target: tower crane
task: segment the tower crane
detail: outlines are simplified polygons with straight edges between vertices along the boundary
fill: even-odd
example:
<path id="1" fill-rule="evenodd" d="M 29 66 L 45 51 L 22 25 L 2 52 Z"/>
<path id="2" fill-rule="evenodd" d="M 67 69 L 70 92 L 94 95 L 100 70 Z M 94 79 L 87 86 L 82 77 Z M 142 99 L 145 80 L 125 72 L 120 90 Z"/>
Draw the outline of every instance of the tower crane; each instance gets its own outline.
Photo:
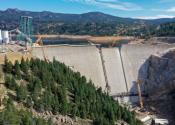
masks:
<path id="1" fill-rule="evenodd" d="M 140 79 L 138 79 L 136 83 L 137 85 L 138 92 L 139 98 L 140 107 L 143 108 L 144 107 L 143 102 L 141 90 L 140 84 L 142 83 Z"/>

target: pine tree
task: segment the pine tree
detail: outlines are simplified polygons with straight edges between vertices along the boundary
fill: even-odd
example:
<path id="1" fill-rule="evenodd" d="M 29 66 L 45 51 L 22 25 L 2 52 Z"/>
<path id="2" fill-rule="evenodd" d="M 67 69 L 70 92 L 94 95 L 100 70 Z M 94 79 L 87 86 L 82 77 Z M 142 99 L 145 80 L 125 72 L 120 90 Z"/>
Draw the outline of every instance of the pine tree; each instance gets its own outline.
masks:
<path id="1" fill-rule="evenodd" d="M 13 66 L 11 62 L 9 61 L 8 60 L 6 55 L 5 58 L 4 71 L 7 73 L 12 73 Z"/>
<path id="2" fill-rule="evenodd" d="M 17 115 L 17 111 L 14 106 L 13 102 L 11 98 L 9 98 L 6 105 L 6 110 L 5 108 L 3 119 L 3 123 L 7 125 L 19 125 L 20 123 L 19 116 Z"/>
<path id="3" fill-rule="evenodd" d="M 6 87 L 13 90 L 16 90 L 17 86 L 17 84 L 13 76 L 12 77 L 6 76 L 5 80 L 6 78 L 5 83 Z"/>
<path id="4" fill-rule="evenodd" d="M 28 66 L 26 62 L 22 56 L 20 67 L 21 65 L 21 70 L 26 74 L 28 71 Z"/>
<path id="5" fill-rule="evenodd" d="M 17 100 L 20 102 L 24 102 L 27 97 L 27 92 L 28 94 L 27 89 L 26 87 L 21 85 L 21 86 L 18 87 L 16 92 L 17 96 Z"/>
<path id="6" fill-rule="evenodd" d="M 21 78 L 20 68 L 20 64 L 19 64 L 18 60 L 16 60 L 14 66 L 14 73 L 17 79 L 20 80 Z"/>
<path id="7" fill-rule="evenodd" d="M 16 60 L 13 71 L 16 71 L 13 73 L 7 74 L 6 81 L 6 86 L 11 89 L 16 91 L 17 101 L 23 103 L 26 107 L 30 108 L 34 108 L 36 110 L 40 112 L 51 111 L 54 115 L 59 113 L 63 115 L 71 114 L 71 116 L 75 117 L 77 116 L 83 118 L 87 118 L 93 120 L 95 125 L 113 125 L 118 119 L 123 120 L 127 122 L 131 125 L 142 125 L 141 121 L 137 121 L 134 114 L 129 112 L 128 109 L 122 107 L 111 97 L 107 94 L 103 92 L 102 88 L 96 88 L 91 81 L 88 82 L 85 77 L 78 72 L 74 72 L 68 67 L 66 67 L 63 63 L 57 62 L 54 58 L 53 63 L 48 63 L 44 61 L 37 59 L 30 61 L 30 65 L 23 58 L 20 65 L 20 67 Z M 30 119 L 33 119 L 33 124 L 44 125 L 48 125 L 46 122 L 41 119 L 31 118 L 33 116 L 27 115 L 23 112 L 19 119 L 22 123 L 20 124 L 30 124 Z M 15 81 L 16 81 L 14 75 L 19 74 L 17 73 L 21 73 L 26 84 L 18 86 Z M 12 86 L 16 84 L 17 88 L 16 90 L 14 86 Z M 21 66 L 21 72 L 19 72 Z M 18 116 L 20 114 L 14 114 Z M 52 124 L 50 121 L 49 125 Z M 10 84 L 14 82 L 15 84 Z M 1 117 L 0 120 L 1 123 Z"/>
<path id="8" fill-rule="evenodd" d="M 32 108 L 34 104 L 34 103 L 31 97 L 27 97 L 26 105 L 28 108 Z"/>

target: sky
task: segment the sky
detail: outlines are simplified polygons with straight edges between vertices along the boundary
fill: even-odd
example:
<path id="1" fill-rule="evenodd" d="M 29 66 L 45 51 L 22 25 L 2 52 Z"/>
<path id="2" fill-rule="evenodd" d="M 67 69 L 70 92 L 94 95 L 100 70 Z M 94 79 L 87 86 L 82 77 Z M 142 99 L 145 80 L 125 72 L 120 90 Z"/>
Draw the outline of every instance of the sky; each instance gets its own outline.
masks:
<path id="1" fill-rule="evenodd" d="M 145 19 L 167 18 L 170 18 L 175 17 L 175 0 L 0 0 L 0 10 L 5 10 L 8 8 L 17 8 L 22 10 L 37 11 L 49 11 L 61 13 L 71 13 L 78 14 L 90 12 L 101 12 L 112 15 L 122 17 L 138 18 Z"/>

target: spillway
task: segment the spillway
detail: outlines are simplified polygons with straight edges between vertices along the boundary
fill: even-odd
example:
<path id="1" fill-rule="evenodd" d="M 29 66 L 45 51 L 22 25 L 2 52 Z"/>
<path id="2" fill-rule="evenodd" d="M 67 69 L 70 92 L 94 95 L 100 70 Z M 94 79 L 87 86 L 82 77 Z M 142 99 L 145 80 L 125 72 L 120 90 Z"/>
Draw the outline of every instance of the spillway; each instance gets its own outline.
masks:
<path id="1" fill-rule="evenodd" d="M 106 86 L 106 85 L 103 72 L 102 64 L 99 51 L 97 47 L 96 49 L 96 46 L 70 46 L 58 45 L 56 46 L 46 46 L 43 48 L 45 54 L 48 59 L 52 61 L 55 56 L 56 61 L 57 60 L 64 63 L 70 67 L 75 71 L 79 71 L 82 75 L 85 75 L 90 81 L 90 79 L 94 82 L 95 86 L 104 88 L 102 89 L 104 90 Z M 32 52 L 35 57 L 37 57 L 41 59 L 43 59 L 43 55 L 42 48 L 40 47 L 34 47 Z"/>

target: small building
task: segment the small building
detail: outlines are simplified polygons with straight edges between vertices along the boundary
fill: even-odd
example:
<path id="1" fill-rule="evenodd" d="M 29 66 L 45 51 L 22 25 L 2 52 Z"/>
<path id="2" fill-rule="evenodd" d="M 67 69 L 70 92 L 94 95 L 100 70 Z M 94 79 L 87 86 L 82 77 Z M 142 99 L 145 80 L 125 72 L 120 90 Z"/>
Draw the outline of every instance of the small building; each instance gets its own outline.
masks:
<path id="1" fill-rule="evenodd" d="M 2 38 L 1 29 L 0 32 L 0 44 L 2 44 Z"/>
<path id="2" fill-rule="evenodd" d="M 141 121 L 146 125 L 150 125 L 152 121 L 152 118 L 149 116 L 147 116 L 141 119 Z"/>
<path id="3" fill-rule="evenodd" d="M 3 31 L 1 32 L 2 38 L 3 43 L 8 44 L 9 44 L 10 41 L 9 36 L 9 32 L 7 31 Z"/>
<path id="4" fill-rule="evenodd" d="M 154 121 L 155 125 L 168 125 L 169 123 L 170 122 L 166 119 L 156 119 L 158 118 L 154 119 Z"/>

